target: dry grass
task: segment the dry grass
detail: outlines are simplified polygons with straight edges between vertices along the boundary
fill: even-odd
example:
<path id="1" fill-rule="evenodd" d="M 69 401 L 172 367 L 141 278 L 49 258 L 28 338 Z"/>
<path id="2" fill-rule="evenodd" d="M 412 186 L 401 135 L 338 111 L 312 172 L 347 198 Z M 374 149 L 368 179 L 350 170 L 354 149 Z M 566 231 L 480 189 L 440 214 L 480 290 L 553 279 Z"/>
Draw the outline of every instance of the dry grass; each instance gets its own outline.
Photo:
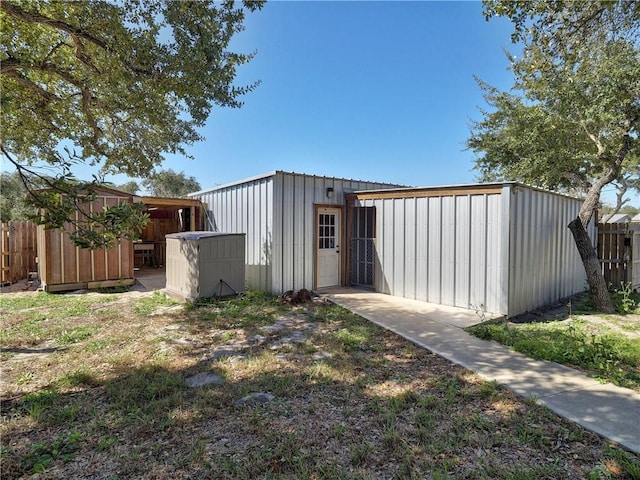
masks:
<path id="1" fill-rule="evenodd" d="M 339 308 L 317 303 L 292 308 L 280 305 L 272 298 L 260 295 L 184 308 L 170 303 L 159 294 L 82 295 L 10 294 L 0 296 L 2 359 L 2 478 L 177 479 L 181 478 L 402 479 L 421 478 L 518 479 L 559 478 L 640 478 L 639 458 L 621 450 L 590 433 L 510 393 Z M 184 379 L 201 372 L 212 372 L 225 379 L 224 385 L 188 389 Z M 236 400 L 255 392 L 271 392 L 275 400 L 262 405 L 237 406 Z"/>

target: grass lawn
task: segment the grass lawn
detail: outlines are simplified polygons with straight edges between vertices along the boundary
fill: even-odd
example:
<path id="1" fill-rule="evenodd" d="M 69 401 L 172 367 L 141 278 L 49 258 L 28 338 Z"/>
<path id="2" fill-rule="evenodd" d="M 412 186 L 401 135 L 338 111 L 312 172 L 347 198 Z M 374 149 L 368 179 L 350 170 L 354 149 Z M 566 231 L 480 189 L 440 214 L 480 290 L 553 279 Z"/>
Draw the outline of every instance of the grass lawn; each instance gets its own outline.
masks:
<path id="1" fill-rule="evenodd" d="M 626 313 L 615 315 L 596 314 L 588 306 L 588 302 L 584 296 L 578 297 L 578 303 L 571 315 L 563 314 L 542 315 L 535 321 L 522 322 L 517 319 L 496 324 L 489 323 L 471 327 L 467 331 L 481 338 L 492 340 L 511 346 L 515 350 L 537 359 L 553 361 L 581 370 L 597 378 L 640 392 L 640 294 L 632 294 L 625 297 Z"/>
<path id="2" fill-rule="evenodd" d="M 125 293 L 117 294 L 55 295 L 41 293 L 0 295 L 0 338 L 2 370 L 1 478 L 181 479 L 186 478 L 244 479 L 597 479 L 640 478 L 640 458 L 525 400 L 338 307 L 315 302 L 296 307 L 281 305 L 272 297 L 253 292 L 241 298 L 184 306 L 174 304 L 159 294 Z M 191 388 L 189 383 L 207 373 L 215 381 L 209 386 Z"/>

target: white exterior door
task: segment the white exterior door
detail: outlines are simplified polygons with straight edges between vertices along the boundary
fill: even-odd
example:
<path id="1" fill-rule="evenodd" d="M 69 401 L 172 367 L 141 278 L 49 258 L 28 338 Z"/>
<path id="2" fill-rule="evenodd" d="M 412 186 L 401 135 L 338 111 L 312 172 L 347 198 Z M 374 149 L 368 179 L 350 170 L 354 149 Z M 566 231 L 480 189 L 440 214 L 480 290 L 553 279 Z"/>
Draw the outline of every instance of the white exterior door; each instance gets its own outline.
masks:
<path id="1" fill-rule="evenodd" d="M 341 247 L 341 209 L 337 208 L 323 207 L 318 208 L 316 222 L 316 256 L 317 288 L 340 285 Z"/>

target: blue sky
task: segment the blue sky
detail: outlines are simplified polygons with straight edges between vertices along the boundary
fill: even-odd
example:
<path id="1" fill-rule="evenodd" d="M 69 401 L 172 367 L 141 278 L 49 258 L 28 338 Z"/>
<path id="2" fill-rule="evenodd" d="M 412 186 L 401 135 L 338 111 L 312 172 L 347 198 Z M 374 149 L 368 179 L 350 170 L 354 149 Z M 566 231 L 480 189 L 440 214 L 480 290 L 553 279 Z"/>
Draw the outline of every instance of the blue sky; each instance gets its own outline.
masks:
<path id="1" fill-rule="evenodd" d="M 245 30 L 232 47 L 245 52 L 257 50 L 255 60 L 241 68 L 237 83 L 262 82 L 258 89 L 247 95 L 243 109 L 214 111 L 203 133 L 207 141 L 190 149 L 196 160 L 189 162 L 170 160 L 164 166 L 181 170 L 196 177 L 205 188 L 276 169 L 325 175 L 415 185 L 430 185 L 468 183 L 474 180 L 472 153 L 463 150 L 470 118 L 479 118 L 478 107 L 483 101 L 473 74 L 499 87 L 508 88 L 512 83 L 503 49 L 510 48 L 510 23 L 500 20 L 485 21 L 480 2 L 275 2 L 248 17 Z"/>
<path id="2" fill-rule="evenodd" d="M 482 117 L 478 108 L 485 105 L 474 75 L 500 89 L 508 89 L 514 81 L 504 51 L 518 52 L 510 40 L 513 25 L 505 19 L 484 20 L 481 2 L 428 1 L 346 2 L 288 2 L 275 0 L 267 3 L 261 11 L 248 15 L 245 29 L 233 42 L 232 48 L 246 53 L 256 51 L 256 58 L 239 70 L 238 84 L 248 84 L 260 79 L 261 85 L 244 98 L 245 104 L 241 109 L 216 109 L 202 132 L 206 140 L 188 150 L 196 160 L 169 158 L 164 166 L 195 176 L 204 189 L 276 169 L 332 176 L 423 186 L 468 183 L 476 181 L 472 152 L 464 150 L 470 121 Z M 608 186 L 602 197 L 610 196 L 614 189 Z"/>
<path id="3" fill-rule="evenodd" d="M 244 97 L 245 105 L 240 109 L 214 109 L 202 133 L 206 141 L 186 148 L 195 160 L 169 156 L 162 166 L 196 177 L 204 189 L 273 170 L 281 170 L 421 186 L 474 183 L 473 152 L 463 150 L 471 119 L 480 119 L 479 107 L 485 105 L 474 75 L 506 91 L 513 83 L 504 50 L 517 51 L 510 41 L 512 25 L 504 19 L 485 20 L 480 2 L 429 1 L 347 2 L 289 2 L 272 0 L 260 11 L 247 15 L 245 31 L 233 38 L 232 50 L 248 53 L 256 50 L 256 58 L 240 68 L 236 84 L 245 85 L 260 79 L 262 85 Z M 127 179 L 120 176 L 106 179 L 123 184 Z M 79 177 L 89 178 L 91 171 L 77 171 Z"/>

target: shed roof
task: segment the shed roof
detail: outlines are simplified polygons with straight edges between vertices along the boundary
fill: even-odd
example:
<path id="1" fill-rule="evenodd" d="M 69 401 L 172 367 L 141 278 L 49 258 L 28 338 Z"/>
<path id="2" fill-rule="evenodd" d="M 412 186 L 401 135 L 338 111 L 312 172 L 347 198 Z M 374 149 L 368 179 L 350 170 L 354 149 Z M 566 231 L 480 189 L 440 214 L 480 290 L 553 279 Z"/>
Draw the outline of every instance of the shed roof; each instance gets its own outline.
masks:
<path id="1" fill-rule="evenodd" d="M 138 197 L 134 197 L 134 201 L 141 201 L 145 206 L 153 208 L 153 207 L 167 209 L 174 209 L 194 207 L 200 206 L 201 204 L 200 200 L 191 198 L 156 197 L 146 196 Z"/>
<path id="2" fill-rule="evenodd" d="M 383 185 L 387 185 L 391 188 L 398 188 L 399 185 L 386 182 L 375 181 L 359 179 L 349 179 L 340 177 L 320 175 L 310 174 L 298 172 L 291 172 L 280 170 L 275 170 L 266 173 L 242 179 L 210 188 L 191 193 L 188 195 L 191 197 L 202 194 L 252 182 L 276 176 L 277 174 L 296 175 L 307 177 L 312 177 L 356 182 L 367 183 L 373 183 Z"/>
<path id="3" fill-rule="evenodd" d="M 618 213 L 618 214 L 611 215 L 607 214 L 603 215 L 602 219 L 603 223 L 607 223 L 611 224 L 616 223 L 628 223 L 631 219 L 630 215 Z"/>
<path id="4" fill-rule="evenodd" d="M 408 187 L 400 188 L 370 190 L 354 192 L 353 194 L 360 198 L 401 198 L 421 196 L 471 195 L 475 194 L 500 193 L 506 187 L 519 187 L 542 192 L 567 198 L 576 199 L 577 197 L 533 186 L 518 182 L 494 182 L 492 183 L 482 183 L 458 184 L 439 186 Z"/>

